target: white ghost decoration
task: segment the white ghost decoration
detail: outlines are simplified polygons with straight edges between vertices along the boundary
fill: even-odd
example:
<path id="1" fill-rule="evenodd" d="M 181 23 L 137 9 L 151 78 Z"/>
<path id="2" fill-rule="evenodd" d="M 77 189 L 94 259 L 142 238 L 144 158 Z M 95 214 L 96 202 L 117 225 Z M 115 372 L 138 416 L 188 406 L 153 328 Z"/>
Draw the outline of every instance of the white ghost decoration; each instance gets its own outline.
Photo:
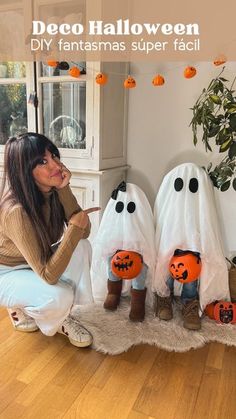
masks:
<path id="1" fill-rule="evenodd" d="M 155 238 L 157 253 L 157 259 L 153 285 L 153 290 L 159 295 L 164 297 L 169 295 L 169 289 L 166 282 L 170 275 L 168 268 L 170 260 L 176 249 L 189 250 L 199 252 L 201 257 L 202 267 L 200 275 L 199 296 L 201 311 L 209 303 L 216 300 L 229 300 L 228 274 L 227 267 L 222 248 L 221 239 L 218 224 L 212 183 L 205 170 L 192 163 L 180 164 L 166 175 L 161 185 L 155 201 L 154 210 L 154 217 L 156 225 L 156 233 Z M 175 281 L 175 293 L 180 294 L 182 285 Z"/>
<path id="2" fill-rule="evenodd" d="M 147 294 L 147 304 L 151 305 L 153 302 L 153 296 L 151 290 L 151 283 L 154 272 L 155 258 L 155 244 L 154 240 L 155 236 L 154 223 L 152 211 L 149 203 L 143 191 L 137 186 L 133 184 L 122 182 L 113 193 L 105 209 L 99 228 L 98 232 L 92 244 L 93 251 L 91 271 L 93 294 L 95 301 L 104 301 L 107 293 L 108 265 L 108 258 L 114 254 L 117 250 L 131 250 L 140 253 L 143 257 L 144 262 L 148 267 L 146 280 Z M 125 280 L 123 286 L 122 295 L 128 294 L 131 286 L 131 280 Z M 126 189 L 123 191 L 119 189 Z"/>

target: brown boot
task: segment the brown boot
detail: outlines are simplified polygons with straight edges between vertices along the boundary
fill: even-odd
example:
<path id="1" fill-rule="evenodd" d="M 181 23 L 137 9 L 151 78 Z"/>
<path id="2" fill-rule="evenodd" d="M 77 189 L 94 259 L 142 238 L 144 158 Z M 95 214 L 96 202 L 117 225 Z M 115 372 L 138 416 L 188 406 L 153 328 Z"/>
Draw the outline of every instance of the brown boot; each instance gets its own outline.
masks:
<path id="1" fill-rule="evenodd" d="M 145 308 L 146 288 L 143 290 L 138 290 L 131 288 L 131 310 L 129 316 L 130 320 L 136 322 L 141 322 L 144 320 L 145 314 Z"/>
<path id="2" fill-rule="evenodd" d="M 161 297 L 157 295 L 156 316 L 160 318 L 159 319 L 167 321 L 172 319 L 173 317 L 172 301 L 172 297 L 171 296 L 167 297 Z"/>
<path id="3" fill-rule="evenodd" d="M 108 289 L 108 293 L 105 301 L 103 306 L 104 306 L 105 309 L 110 310 L 116 310 L 120 302 L 120 298 L 122 289 L 122 280 L 114 281 L 110 281 L 108 278 L 107 287 Z"/>
<path id="4" fill-rule="evenodd" d="M 182 310 L 183 318 L 184 320 L 183 325 L 186 329 L 193 330 L 199 330 L 201 327 L 201 320 L 199 316 L 199 301 L 195 299 L 185 304 Z"/>

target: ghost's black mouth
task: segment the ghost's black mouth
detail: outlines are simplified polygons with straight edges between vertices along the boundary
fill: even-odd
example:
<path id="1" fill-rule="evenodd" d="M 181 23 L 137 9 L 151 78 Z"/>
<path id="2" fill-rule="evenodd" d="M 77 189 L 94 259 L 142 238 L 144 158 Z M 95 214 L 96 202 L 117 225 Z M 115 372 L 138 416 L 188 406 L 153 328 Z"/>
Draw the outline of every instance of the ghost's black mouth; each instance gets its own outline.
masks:
<path id="1" fill-rule="evenodd" d="M 123 271 L 126 270 L 126 271 L 130 268 L 132 267 L 133 263 L 133 261 L 129 261 L 131 262 L 121 263 L 114 263 L 115 269 L 116 267 L 119 271 Z"/>

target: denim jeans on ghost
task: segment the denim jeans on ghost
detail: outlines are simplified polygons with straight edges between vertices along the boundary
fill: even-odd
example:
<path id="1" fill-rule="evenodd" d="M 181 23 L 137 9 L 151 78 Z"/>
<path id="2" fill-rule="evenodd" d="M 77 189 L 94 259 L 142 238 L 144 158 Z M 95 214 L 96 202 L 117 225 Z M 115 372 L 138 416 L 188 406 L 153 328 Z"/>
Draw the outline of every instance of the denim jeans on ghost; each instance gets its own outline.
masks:
<path id="1" fill-rule="evenodd" d="M 184 283 L 182 288 L 181 297 L 181 301 L 185 304 L 188 302 L 199 298 L 198 289 L 199 281 L 198 279 L 196 280 L 188 283 Z M 174 295 L 174 282 L 175 280 L 171 277 L 169 277 L 167 281 L 167 284 L 169 288 L 172 295 Z"/>

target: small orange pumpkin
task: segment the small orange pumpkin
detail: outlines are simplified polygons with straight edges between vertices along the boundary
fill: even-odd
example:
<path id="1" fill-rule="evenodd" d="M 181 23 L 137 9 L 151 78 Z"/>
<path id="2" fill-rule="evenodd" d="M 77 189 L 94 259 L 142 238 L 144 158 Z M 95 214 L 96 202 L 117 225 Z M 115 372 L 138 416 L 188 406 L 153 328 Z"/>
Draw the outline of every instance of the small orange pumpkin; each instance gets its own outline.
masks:
<path id="1" fill-rule="evenodd" d="M 49 60 L 48 62 L 47 60 L 47 65 L 51 67 L 57 67 L 59 63 L 58 61 Z"/>
<path id="2" fill-rule="evenodd" d="M 173 279 L 174 279 L 182 283 L 188 283 L 197 280 L 200 274 L 201 270 L 201 262 L 199 253 L 195 252 L 187 251 L 183 251 L 177 248 L 170 261 L 169 266 L 169 271 Z"/>
<path id="3" fill-rule="evenodd" d="M 215 59 L 213 63 L 214 63 L 215 66 L 219 66 L 225 63 L 226 63 L 226 58 L 222 56 L 223 57 L 219 57 Z"/>
<path id="4" fill-rule="evenodd" d="M 165 82 L 165 81 L 164 77 L 158 74 L 158 75 L 153 78 L 152 83 L 155 86 L 162 86 Z"/>
<path id="5" fill-rule="evenodd" d="M 73 77 L 78 78 L 80 75 L 80 71 L 78 67 L 75 66 L 73 67 L 69 70 L 69 75 Z"/>
<path id="6" fill-rule="evenodd" d="M 218 322 L 223 324 L 236 323 L 236 304 L 226 301 L 216 301 L 206 306 L 205 311 L 205 312 L 209 318 L 216 320 Z"/>
<path id="7" fill-rule="evenodd" d="M 124 280 L 125 279 L 132 279 L 138 276 L 141 271 L 143 265 L 143 261 L 142 257 L 139 253 L 132 251 L 118 250 L 114 255 L 111 260 L 111 270 L 114 275 L 119 278 Z"/>
<path id="8" fill-rule="evenodd" d="M 130 76 L 128 76 L 128 77 L 124 82 L 124 87 L 127 88 L 132 88 L 136 87 L 136 83 L 135 79 Z"/>
<path id="9" fill-rule="evenodd" d="M 100 85 L 105 85 L 107 82 L 108 78 L 106 74 L 102 73 L 98 73 L 95 79 L 96 83 Z"/>
<path id="10" fill-rule="evenodd" d="M 197 71 L 195 67 L 191 66 L 189 66 L 185 68 L 184 73 L 184 77 L 188 79 L 192 78 L 196 75 Z"/>

